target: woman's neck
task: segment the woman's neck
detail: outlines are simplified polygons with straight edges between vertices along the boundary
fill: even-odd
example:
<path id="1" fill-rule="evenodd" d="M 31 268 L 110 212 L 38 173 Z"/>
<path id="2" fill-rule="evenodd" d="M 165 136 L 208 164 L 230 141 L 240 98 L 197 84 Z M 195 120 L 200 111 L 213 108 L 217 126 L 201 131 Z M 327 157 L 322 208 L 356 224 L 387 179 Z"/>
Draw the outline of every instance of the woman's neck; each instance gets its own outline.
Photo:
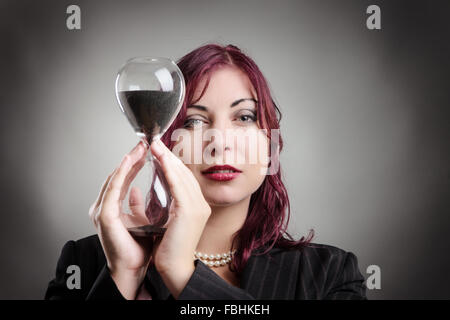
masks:
<path id="1" fill-rule="evenodd" d="M 250 197 L 249 197 L 239 202 L 229 206 L 211 206 L 211 214 L 207 222 L 201 237 L 197 246 L 197 252 L 212 254 L 224 253 L 230 250 L 234 234 L 242 227 L 246 219 L 249 207 Z"/>

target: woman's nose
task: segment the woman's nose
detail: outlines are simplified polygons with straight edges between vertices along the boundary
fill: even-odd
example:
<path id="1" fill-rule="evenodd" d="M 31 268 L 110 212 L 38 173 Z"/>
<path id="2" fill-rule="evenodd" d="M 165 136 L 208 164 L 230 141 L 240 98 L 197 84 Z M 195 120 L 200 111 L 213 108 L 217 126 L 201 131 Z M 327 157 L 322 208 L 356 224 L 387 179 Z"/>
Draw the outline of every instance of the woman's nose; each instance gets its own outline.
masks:
<path id="1" fill-rule="evenodd" d="M 211 151 L 211 155 L 215 157 L 224 157 L 226 152 L 230 152 L 233 150 L 233 146 L 235 137 L 234 132 L 231 121 L 225 120 L 216 120 L 210 128 L 211 132 L 208 135 L 210 139 L 208 145 Z"/>

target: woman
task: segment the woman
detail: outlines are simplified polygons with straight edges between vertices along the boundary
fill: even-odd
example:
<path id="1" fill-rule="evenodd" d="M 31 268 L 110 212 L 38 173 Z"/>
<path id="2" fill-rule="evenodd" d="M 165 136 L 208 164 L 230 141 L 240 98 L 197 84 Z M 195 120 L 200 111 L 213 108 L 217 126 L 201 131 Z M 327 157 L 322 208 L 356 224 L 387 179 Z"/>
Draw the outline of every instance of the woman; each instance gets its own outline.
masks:
<path id="1" fill-rule="evenodd" d="M 267 82 L 254 61 L 232 45 L 224 46 L 209 44 L 196 49 L 177 61 L 186 81 L 186 97 L 180 113 L 162 139 L 151 142 L 150 151 L 145 143 L 141 142 L 123 158 L 122 162 L 107 178 L 90 210 L 90 216 L 98 231 L 98 235 L 66 243 L 59 258 L 55 278 L 49 284 L 45 299 L 366 299 L 364 279 L 358 268 L 356 255 L 333 246 L 311 243 L 312 234 L 295 242 L 286 231 L 290 212 L 288 195 L 281 179 L 277 156 L 283 145 L 281 137 L 273 138 L 279 128 L 280 112 L 271 97 Z M 143 198 L 138 189 L 132 188 L 129 196 L 133 215 L 121 214 L 120 201 L 128 191 L 129 185 L 143 165 L 146 153 L 151 151 L 159 160 L 171 189 L 173 200 L 164 236 L 153 242 L 132 237 L 127 230 L 127 226 L 148 224 Z M 229 141 L 216 138 L 197 144 L 190 144 L 188 139 L 173 140 L 174 129 L 183 129 L 189 138 L 208 130 L 237 137 L 244 133 L 254 133 L 258 138 L 257 143 L 237 146 Z M 79 288 L 69 289 L 71 273 L 66 272 L 71 265 L 79 266 L 81 281 Z M 248 161 L 248 155 L 256 147 L 266 160 Z M 202 157 L 200 162 L 187 161 L 188 155 L 200 151 Z M 223 160 L 245 156 L 246 161 L 240 163 Z M 175 148 L 184 150 L 182 154 L 174 155 Z M 226 164 L 231 167 L 213 167 Z M 205 161 L 208 155 L 213 162 Z M 233 173 L 227 172 L 222 169 L 231 169 Z"/>

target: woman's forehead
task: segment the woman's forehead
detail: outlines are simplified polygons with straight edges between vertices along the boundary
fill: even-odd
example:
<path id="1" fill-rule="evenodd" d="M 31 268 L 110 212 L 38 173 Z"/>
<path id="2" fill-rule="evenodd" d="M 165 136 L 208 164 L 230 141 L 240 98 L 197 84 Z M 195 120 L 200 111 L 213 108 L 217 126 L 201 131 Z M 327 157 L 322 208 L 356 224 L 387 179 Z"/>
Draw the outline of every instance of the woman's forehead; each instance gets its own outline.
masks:
<path id="1" fill-rule="evenodd" d="M 246 73 L 235 67 L 223 67 L 210 74 L 203 77 L 196 88 L 193 101 L 215 104 L 225 99 L 234 101 L 238 99 L 252 98 L 257 100 L 256 93 Z M 202 97 L 199 100 L 198 98 L 204 89 L 207 83 L 209 77 L 209 83 Z"/>

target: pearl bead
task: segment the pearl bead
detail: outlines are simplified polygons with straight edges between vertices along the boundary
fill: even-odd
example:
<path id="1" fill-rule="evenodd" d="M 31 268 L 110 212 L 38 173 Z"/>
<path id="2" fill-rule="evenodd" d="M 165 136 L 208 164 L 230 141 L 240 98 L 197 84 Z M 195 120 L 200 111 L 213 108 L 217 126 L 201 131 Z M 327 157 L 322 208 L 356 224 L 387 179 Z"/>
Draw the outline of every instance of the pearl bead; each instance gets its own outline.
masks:
<path id="1" fill-rule="evenodd" d="M 215 254 L 210 254 L 194 251 L 194 260 L 200 260 L 206 265 L 210 267 L 217 267 L 225 265 L 231 262 L 232 260 L 232 256 L 235 254 L 236 250 L 232 251 L 227 252 L 229 253 Z"/>

